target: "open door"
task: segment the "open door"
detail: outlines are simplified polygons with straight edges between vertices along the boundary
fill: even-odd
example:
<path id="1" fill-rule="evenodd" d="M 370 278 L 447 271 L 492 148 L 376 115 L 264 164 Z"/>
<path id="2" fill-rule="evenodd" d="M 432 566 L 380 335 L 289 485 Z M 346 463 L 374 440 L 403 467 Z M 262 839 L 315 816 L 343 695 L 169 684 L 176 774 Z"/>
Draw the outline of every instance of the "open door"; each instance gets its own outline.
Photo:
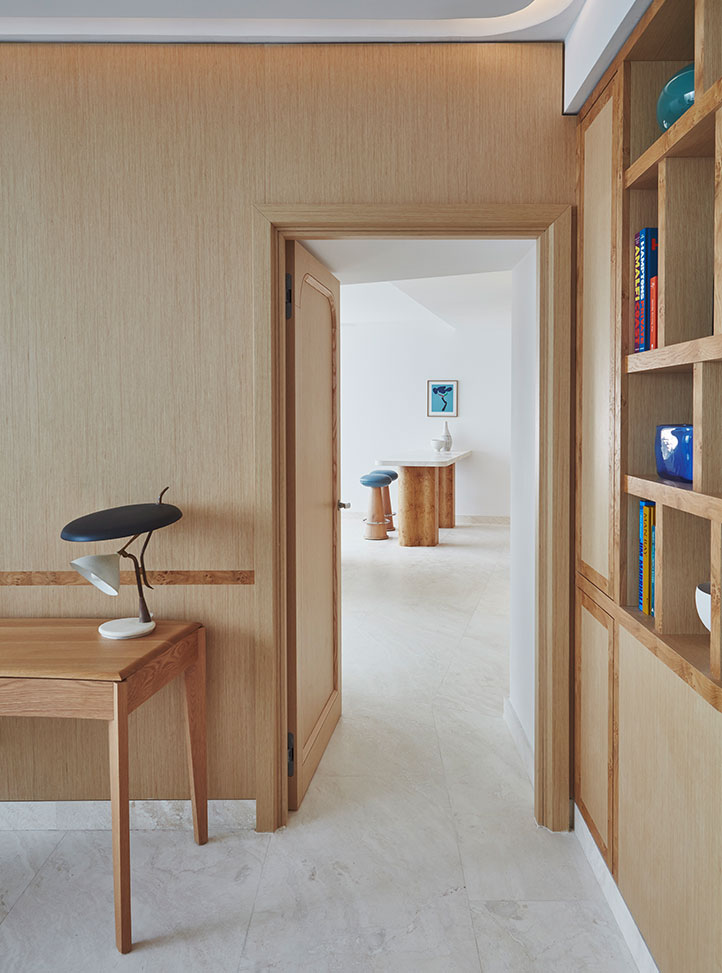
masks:
<path id="1" fill-rule="evenodd" d="M 338 381 L 339 367 L 339 281 L 297 242 L 289 242 L 286 248 L 287 380 L 288 396 L 287 441 L 288 506 L 287 513 L 288 545 L 288 666 L 289 810 L 298 809 L 341 714 L 341 690 L 340 597 Z"/>

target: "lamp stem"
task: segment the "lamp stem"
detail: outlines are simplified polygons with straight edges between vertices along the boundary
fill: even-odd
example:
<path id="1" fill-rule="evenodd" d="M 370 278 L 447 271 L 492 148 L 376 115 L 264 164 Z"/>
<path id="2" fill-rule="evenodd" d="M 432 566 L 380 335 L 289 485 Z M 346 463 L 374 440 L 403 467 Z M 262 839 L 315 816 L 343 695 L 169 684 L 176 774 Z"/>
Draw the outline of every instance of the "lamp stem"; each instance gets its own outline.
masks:
<path id="1" fill-rule="evenodd" d="M 120 554 L 124 557 L 130 558 L 133 562 L 135 570 L 136 581 L 139 598 L 139 621 L 145 623 L 152 620 L 144 597 L 140 566 L 138 559 L 131 553 L 121 548 Z"/>

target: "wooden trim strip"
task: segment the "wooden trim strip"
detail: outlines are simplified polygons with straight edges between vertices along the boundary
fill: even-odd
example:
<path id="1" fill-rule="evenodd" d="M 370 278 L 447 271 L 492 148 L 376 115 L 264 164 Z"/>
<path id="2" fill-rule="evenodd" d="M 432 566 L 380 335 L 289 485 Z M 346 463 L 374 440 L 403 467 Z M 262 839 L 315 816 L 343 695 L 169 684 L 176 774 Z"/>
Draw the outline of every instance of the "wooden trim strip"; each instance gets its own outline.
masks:
<path id="1" fill-rule="evenodd" d="M 198 571 L 167 570 L 148 572 L 149 582 L 154 586 L 193 585 L 252 585 L 256 582 L 254 570 L 218 570 Z M 85 585 L 90 583 L 75 571 L 8 571 L 0 573 L 0 586 L 74 586 Z M 135 572 L 121 572 L 120 579 L 122 585 L 135 585 Z"/>

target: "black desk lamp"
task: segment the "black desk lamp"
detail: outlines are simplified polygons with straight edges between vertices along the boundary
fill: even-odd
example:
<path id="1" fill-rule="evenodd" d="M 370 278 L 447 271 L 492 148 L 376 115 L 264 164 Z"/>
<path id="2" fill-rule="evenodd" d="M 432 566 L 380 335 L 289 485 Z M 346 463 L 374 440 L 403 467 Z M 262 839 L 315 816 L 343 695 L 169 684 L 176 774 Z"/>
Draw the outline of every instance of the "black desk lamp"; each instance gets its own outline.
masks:
<path id="1" fill-rule="evenodd" d="M 154 503 L 134 504 L 98 511 L 77 519 L 66 525 L 61 532 L 61 539 L 77 542 L 94 542 L 122 538 L 130 536 L 130 540 L 114 554 L 85 556 L 72 561 L 71 565 L 84 577 L 106 594 L 118 595 L 120 586 L 120 556 L 133 560 L 139 599 L 139 617 L 118 619 L 105 622 L 98 629 L 103 637 L 113 639 L 135 638 L 148 634 L 156 627 L 145 601 L 143 587 L 152 588 L 147 579 L 144 556 L 150 537 L 155 530 L 173 523 L 183 516 L 178 507 L 161 501 L 167 486 Z M 147 533 L 138 557 L 126 550 L 143 533 Z"/>

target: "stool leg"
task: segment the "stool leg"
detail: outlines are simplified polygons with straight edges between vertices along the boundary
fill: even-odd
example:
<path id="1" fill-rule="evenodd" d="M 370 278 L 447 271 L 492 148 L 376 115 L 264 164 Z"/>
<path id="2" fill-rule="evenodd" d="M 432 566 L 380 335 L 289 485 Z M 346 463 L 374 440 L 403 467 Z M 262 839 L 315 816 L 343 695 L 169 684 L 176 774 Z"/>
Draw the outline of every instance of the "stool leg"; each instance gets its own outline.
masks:
<path id="1" fill-rule="evenodd" d="M 131 931 L 129 803 L 128 774 L 128 724 L 127 687 L 124 682 L 115 683 L 114 718 L 109 724 L 109 744 L 113 863 L 116 945 L 120 953 L 128 953 L 131 949 L 132 940 Z"/>
<path id="2" fill-rule="evenodd" d="M 371 487 L 368 514 L 365 527 L 364 536 L 368 540 L 388 539 L 382 492 L 380 487 Z"/>
<path id="3" fill-rule="evenodd" d="M 393 514 L 390 496 L 390 490 L 388 485 L 381 488 L 382 492 L 387 531 L 395 531 L 395 527 L 393 521 Z"/>

